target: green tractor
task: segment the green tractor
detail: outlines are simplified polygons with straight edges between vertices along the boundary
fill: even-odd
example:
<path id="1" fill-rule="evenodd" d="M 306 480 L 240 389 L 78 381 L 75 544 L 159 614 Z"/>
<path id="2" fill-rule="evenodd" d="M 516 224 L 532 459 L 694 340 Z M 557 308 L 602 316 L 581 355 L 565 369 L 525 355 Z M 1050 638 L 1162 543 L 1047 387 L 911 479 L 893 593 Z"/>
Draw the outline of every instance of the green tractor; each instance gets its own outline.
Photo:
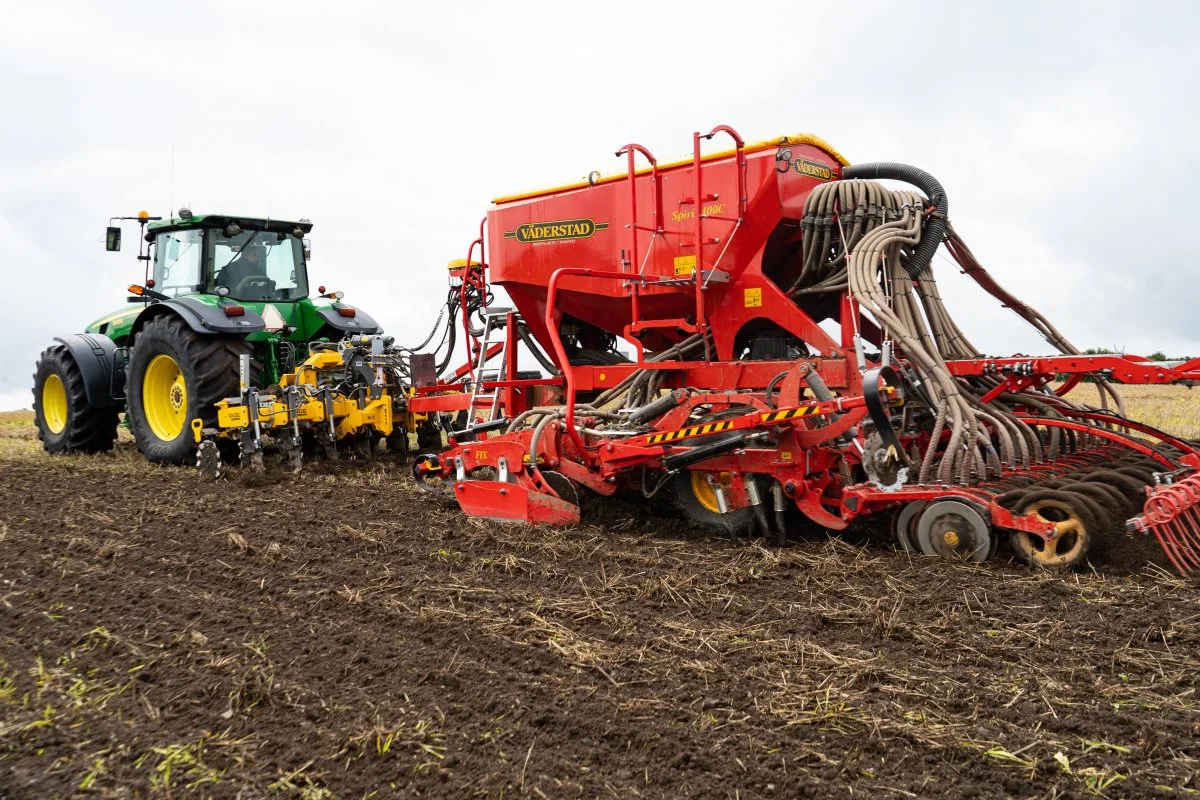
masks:
<path id="1" fill-rule="evenodd" d="M 145 283 L 129 287 L 131 306 L 98 319 L 82 333 L 63 336 L 41 354 L 34 377 L 34 412 L 40 440 L 47 452 L 94 452 L 112 449 L 122 410 L 140 451 L 151 461 L 183 465 L 196 457 L 192 419 L 200 418 L 206 428 L 216 422 L 215 402 L 240 394 L 241 355 L 249 355 L 255 385 L 270 386 L 307 357 L 310 343 L 341 340 L 348 335 L 382 333 L 377 323 L 365 312 L 341 302 L 342 294 L 319 288 L 317 299 L 310 298 L 307 269 L 311 223 L 224 215 L 195 215 L 185 208 L 169 219 L 147 215 L 113 218 L 107 230 L 106 250 L 120 250 L 121 228 L 112 222 L 132 219 L 140 225 L 139 259 L 145 263 Z"/>

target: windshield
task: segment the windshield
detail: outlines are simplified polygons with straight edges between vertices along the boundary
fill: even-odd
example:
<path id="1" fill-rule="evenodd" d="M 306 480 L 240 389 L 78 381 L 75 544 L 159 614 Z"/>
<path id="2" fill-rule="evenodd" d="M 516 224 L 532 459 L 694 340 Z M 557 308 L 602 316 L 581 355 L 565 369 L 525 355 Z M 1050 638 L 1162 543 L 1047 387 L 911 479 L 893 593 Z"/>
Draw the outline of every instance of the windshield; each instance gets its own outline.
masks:
<path id="1" fill-rule="evenodd" d="M 226 236 L 222 229 L 209 230 L 210 261 L 213 265 L 213 290 L 222 286 L 227 287 L 231 298 L 247 301 L 294 301 L 306 297 L 308 292 L 302 242 L 294 236 L 267 231 L 246 229 L 233 236 Z"/>

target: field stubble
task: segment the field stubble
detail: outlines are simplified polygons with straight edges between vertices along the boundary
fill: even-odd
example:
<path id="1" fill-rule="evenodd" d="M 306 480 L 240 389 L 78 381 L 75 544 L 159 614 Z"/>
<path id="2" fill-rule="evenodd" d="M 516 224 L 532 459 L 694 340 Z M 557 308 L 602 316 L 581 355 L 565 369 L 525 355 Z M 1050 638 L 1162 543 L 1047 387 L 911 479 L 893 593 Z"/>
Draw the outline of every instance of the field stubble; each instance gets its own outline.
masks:
<path id="1" fill-rule="evenodd" d="M 1153 568 L 1132 574 L 1039 574 L 1005 563 L 965 566 L 817 537 L 784 550 L 698 537 L 637 507 L 606 510 L 607 523 L 538 531 L 466 519 L 415 490 L 394 464 L 315 464 L 298 478 L 281 471 L 204 483 L 188 470 L 154 468 L 123 439 L 114 455 L 50 458 L 39 451 L 27 415 L 0 414 L 0 474 L 6 503 L 0 514 L 0 797 L 501 797 L 1182 797 L 1199 795 L 1200 596 L 1195 583 Z"/>

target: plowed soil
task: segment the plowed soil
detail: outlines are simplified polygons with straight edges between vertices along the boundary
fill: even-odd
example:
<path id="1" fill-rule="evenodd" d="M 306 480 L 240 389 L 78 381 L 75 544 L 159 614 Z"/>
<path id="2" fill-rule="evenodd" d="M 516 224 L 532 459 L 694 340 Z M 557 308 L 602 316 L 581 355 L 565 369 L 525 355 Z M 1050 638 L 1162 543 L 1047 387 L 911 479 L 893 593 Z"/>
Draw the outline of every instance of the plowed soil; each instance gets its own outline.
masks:
<path id="1" fill-rule="evenodd" d="M 634 507 L 607 508 L 603 520 L 568 530 L 538 530 L 469 520 L 414 488 L 395 463 L 315 465 L 297 478 L 283 470 L 204 483 L 191 470 L 151 468 L 123 441 L 114 455 L 51 458 L 38 451 L 26 416 L 0 421 L 0 798 L 109 797 L 349 798 L 388 797 L 780 797 L 1179 797 L 1199 794 L 1200 586 L 1155 568 L 1060 575 L 1034 573 L 1002 559 L 978 566 L 908 556 L 882 544 L 853 545 L 820 537 L 782 550 L 692 534 Z"/>

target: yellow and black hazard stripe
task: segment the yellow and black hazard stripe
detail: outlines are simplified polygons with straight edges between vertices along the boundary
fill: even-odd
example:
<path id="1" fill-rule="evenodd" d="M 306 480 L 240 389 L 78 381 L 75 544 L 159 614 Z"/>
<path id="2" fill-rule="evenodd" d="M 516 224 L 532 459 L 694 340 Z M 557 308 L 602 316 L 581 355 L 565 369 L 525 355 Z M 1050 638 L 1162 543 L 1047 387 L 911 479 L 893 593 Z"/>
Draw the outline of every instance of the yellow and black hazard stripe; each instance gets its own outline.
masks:
<path id="1" fill-rule="evenodd" d="M 760 422 L 775 422 L 784 421 L 816 413 L 819 407 L 814 405 L 812 406 L 801 407 L 771 412 L 763 412 L 760 416 Z"/>
<path id="2" fill-rule="evenodd" d="M 744 417 L 697 425 L 677 430 L 650 435 L 646 440 L 647 444 L 653 445 L 673 442 L 688 438 L 722 432 L 732 429 L 736 424 L 738 428 L 752 427 L 746 424 L 749 420 Z M 759 414 L 758 423 L 781 422 L 816 413 L 819 407 L 814 405 L 771 412 L 763 412 Z"/>
<path id="3" fill-rule="evenodd" d="M 686 428 L 652 435 L 647 439 L 648 444 L 657 444 L 674 441 L 695 436 L 726 431 L 733 427 L 735 420 L 726 420 L 693 426 Z"/>

